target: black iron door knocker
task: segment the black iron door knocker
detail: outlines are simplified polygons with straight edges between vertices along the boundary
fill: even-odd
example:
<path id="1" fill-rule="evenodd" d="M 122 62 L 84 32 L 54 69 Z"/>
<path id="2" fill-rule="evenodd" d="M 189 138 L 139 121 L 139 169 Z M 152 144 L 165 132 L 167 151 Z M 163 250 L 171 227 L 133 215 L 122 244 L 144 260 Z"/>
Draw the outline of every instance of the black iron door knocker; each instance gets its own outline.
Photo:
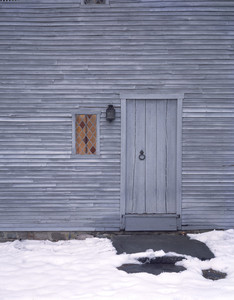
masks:
<path id="1" fill-rule="evenodd" d="M 140 160 L 144 160 L 146 156 L 145 155 L 143 150 L 141 150 L 140 153 L 139 158 Z"/>

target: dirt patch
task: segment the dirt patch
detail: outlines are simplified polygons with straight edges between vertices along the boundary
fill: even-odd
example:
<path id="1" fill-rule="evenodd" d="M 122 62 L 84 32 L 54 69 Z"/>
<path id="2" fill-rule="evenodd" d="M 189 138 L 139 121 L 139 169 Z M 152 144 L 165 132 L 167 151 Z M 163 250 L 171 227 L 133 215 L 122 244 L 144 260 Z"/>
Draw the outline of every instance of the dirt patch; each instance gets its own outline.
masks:
<path id="1" fill-rule="evenodd" d="M 214 280 L 224 279 L 227 275 L 227 274 L 222 272 L 211 269 L 205 269 L 207 270 L 202 270 L 203 276 L 203 277 L 207 279 Z"/>

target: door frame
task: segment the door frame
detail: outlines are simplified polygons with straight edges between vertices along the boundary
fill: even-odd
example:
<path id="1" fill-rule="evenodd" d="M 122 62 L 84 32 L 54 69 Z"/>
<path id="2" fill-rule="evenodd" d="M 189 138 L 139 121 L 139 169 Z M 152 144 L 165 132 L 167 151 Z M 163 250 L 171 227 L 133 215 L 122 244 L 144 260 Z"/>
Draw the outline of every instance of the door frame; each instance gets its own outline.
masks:
<path id="1" fill-rule="evenodd" d="M 184 98 L 184 94 L 173 94 L 159 93 L 155 94 L 143 93 L 138 93 L 120 94 L 121 104 L 121 179 L 120 202 L 120 227 L 123 231 L 125 228 L 125 216 L 126 194 L 126 140 L 127 136 L 126 119 L 127 115 L 126 104 L 128 100 L 176 100 L 177 102 L 177 150 L 176 173 L 177 177 L 176 188 L 176 206 L 177 210 L 176 212 L 178 217 L 177 220 L 177 230 L 181 230 L 181 194 L 182 172 L 182 102 Z"/>

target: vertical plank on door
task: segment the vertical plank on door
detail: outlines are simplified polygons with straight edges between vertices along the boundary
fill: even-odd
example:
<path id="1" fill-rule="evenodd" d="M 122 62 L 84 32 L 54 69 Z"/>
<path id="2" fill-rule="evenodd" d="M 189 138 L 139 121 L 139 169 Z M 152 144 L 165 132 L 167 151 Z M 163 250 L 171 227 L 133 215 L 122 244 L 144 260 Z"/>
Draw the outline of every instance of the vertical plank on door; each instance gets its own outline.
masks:
<path id="1" fill-rule="evenodd" d="M 177 180 L 176 175 L 176 161 L 177 137 L 177 102 L 176 100 L 172 100 L 170 101 L 166 101 L 168 102 L 167 109 L 167 145 L 167 174 L 166 178 L 167 178 L 166 190 L 167 212 L 168 213 L 176 213 L 176 184 Z"/>
<path id="2" fill-rule="evenodd" d="M 167 163 L 166 154 L 167 156 L 166 145 L 167 136 L 166 127 L 166 117 L 167 101 L 163 100 L 158 100 L 157 103 L 157 201 L 157 213 L 166 213 L 166 175 Z"/>
<path id="3" fill-rule="evenodd" d="M 146 122 L 146 213 L 156 213 L 157 182 L 156 173 L 157 166 L 156 161 L 156 126 L 156 122 L 157 104 L 155 100 L 146 100 L 146 117 L 147 115 Z"/>
<path id="4" fill-rule="evenodd" d="M 137 100 L 136 103 L 136 157 L 135 180 L 136 185 L 134 199 L 135 197 L 135 203 L 134 201 L 135 207 L 134 209 L 137 214 L 145 213 L 145 167 L 145 160 L 140 160 L 139 157 L 140 152 L 142 149 L 145 153 L 145 142 L 146 144 L 145 137 L 146 122 L 145 113 L 145 100 Z"/>
<path id="5" fill-rule="evenodd" d="M 134 198 L 136 186 L 135 179 L 136 175 L 135 173 L 136 157 L 135 153 L 136 143 L 136 102 L 135 100 L 129 100 L 126 105 L 127 105 L 126 109 L 127 113 L 126 132 L 126 162 L 127 166 L 126 173 L 126 213 L 134 213 Z"/>

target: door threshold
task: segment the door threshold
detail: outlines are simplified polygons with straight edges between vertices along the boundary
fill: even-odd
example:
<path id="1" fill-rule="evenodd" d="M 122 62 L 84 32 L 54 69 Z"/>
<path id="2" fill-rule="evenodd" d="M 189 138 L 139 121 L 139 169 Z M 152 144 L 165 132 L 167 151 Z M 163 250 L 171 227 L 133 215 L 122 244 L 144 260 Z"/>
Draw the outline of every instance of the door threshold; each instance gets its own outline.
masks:
<path id="1" fill-rule="evenodd" d="M 179 217 L 179 215 L 175 214 L 128 214 L 124 216 L 125 228 L 126 231 L 176 231 L 178 228 L 177 224 Z"/>

